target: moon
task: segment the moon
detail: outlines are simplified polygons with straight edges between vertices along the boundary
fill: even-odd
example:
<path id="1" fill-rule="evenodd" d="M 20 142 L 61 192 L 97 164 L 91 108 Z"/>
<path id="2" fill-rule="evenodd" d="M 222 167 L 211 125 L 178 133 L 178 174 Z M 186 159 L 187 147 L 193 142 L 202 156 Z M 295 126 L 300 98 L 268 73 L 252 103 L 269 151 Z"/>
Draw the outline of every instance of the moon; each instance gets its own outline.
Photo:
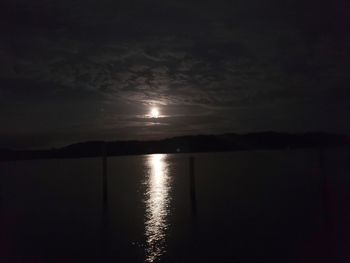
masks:
<path id="1" fill-rule="evenodd" d="M 153 118 L 158 118 L 160 115 L 159 110 L 156 108 L 152 108 L 150 113 L 150 117 Z"/>

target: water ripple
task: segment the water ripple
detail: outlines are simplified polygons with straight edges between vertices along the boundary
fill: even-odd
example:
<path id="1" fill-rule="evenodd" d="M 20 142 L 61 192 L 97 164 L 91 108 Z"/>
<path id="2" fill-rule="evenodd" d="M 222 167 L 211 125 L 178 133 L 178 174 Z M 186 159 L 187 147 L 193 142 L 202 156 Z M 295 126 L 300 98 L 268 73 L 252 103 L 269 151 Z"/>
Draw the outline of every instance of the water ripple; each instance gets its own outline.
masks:
<path id="1" fill-rule="evenodd" d="M 155 154 L 147 156 L 147 161 L 148 171 L 146 185 L 146 201 L 145 224 L 146 248 L 146 262 L 156 262 L 166 251 L 166 231 L 169 227 L 169 223 L 167 218 L 170 212 L 170 197 L 171 181 L 168 172 L 168 168 L 167 155 L 163 154 Z"/>

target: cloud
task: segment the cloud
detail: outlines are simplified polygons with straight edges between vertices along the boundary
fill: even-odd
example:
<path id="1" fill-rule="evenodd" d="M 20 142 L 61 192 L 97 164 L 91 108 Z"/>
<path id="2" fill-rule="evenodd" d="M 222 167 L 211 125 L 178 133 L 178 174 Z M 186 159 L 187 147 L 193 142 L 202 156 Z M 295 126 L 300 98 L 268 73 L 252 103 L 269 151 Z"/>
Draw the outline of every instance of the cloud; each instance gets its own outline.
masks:
<path id="1" fill-rule="evenodd" d="M 311 119 L 310 108 L 318 109 L 331 108 L 335 114 L 349 107 L 347 89 L 350 54 L 348 46 L 350 41 L 339 21 L 348 21 L 343 16 L 321 16 L 328 10 L 321 3 L 314 16 L 306 17 L 308 4 L 289 1 L 283 5 L 272 0 L 263 3 L 240 1 L 203 1 L 200 6 L 194 1 L 151 1 L 135 0 L 131 3 L 116 1 L 36 1 L 29 3 L 5 0 L 0 15 L 3 32 L 0 42 L 0 81 L 1 121 L 8 124 L 6 130 L 11 132 L 26 127 L 39 130 L 48 127 L 61 130 L 96 130 L 87 133 L 113 134 L 113 128 L 120 137 L 124 133 L 129 134 L 127 127 L 138 127 L 133 135 L 150 133 L 179 134 L 188 132 L 241 130 L 258 129 L 266 128 L 287 127 L 288 122 L 296 121 L 304 113 Z M 128 119 L 130 115 L 140 116 L 147 112 L 150 105 L 157 105 L 168 111 L 167 125 L 150 125 L 144 121 Z M 29 127 L 27 119 L 33 119 L 37 126 Z M 52 117 L 63 120 L 57 125 L 52 121 Z M 307 127 L 308 122 L 306 116 L 300 126 Z M 20 107 L 29 109 L 27 113 L 19 112 Z M 299 25 L 295 23 L 294 14 L 298 16 Z M 147 126 L 145 130 L 140 129 L 142 125 Z M 321 26 L 330 22 L 328 27 Z M 11 121 L 8 116 L 14 116 Z"/>

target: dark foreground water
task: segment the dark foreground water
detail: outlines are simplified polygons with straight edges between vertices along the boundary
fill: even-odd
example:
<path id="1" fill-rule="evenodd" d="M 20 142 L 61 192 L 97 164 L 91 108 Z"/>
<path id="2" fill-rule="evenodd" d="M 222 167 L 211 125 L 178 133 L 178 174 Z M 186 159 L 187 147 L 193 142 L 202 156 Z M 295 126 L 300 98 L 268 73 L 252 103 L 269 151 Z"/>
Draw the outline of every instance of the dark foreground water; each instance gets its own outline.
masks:
<path id="1" fill-rule="evenodd" d="M 103 207 L 102 158 L 0 162 L 0 262 L 270 262 L 350 262 L 350 152 L 346 150 L 327 150 L 322 153 L 314 150 L 299 151 L 266 151 L 227 153 L 194 154 L 193 175 L 191 184 L 189 155 L 151 155 L 131 157 L 115 157 L 107 159 L 108 203 Z"/>

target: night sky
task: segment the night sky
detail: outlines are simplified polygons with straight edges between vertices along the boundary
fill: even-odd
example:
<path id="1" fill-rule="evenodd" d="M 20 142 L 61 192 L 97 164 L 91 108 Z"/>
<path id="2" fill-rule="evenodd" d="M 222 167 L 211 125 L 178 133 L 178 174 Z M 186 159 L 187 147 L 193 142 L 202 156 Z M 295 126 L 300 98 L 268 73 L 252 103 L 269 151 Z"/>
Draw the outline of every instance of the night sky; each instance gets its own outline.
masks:
<path id="1" fill-rule="evenodd" d="M 269 131 L 294 132 L 319 131 L 350 133 L 350 81 L 350 36 L 349 31 L 350 3 L 346 0 L 321 1 L 293 0 L 218 0 L 212 1 L 194 0 L 130 0 L 126 1 L 106 0 L 30 0 L 2 0 L 0 6 L 0 147 L 21 148 L 60 146 L 79 141 L 95 140 L 158 139 L 180 135 L 234 133 Z M 152 107 L 158 107 L 161 117 L 152 119 L 148 116 Z"/>

